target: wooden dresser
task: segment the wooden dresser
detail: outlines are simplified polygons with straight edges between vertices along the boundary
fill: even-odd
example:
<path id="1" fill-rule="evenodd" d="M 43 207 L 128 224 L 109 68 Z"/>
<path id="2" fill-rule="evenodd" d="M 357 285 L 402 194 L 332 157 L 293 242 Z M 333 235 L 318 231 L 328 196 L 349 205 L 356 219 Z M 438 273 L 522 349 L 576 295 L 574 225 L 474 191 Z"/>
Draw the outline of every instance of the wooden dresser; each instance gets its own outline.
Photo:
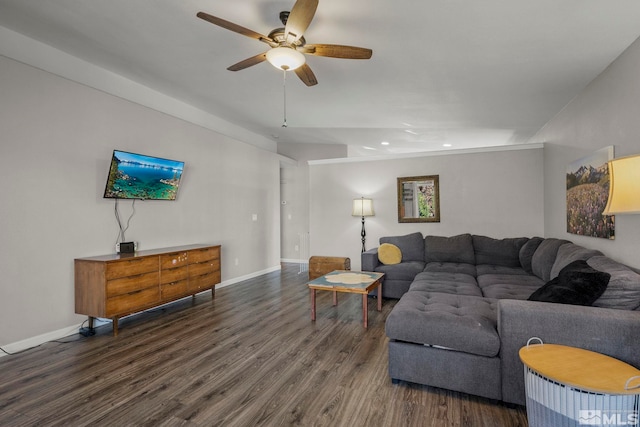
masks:
<path id="1" fill-rule="evenodd" d="M 89 328 L 93 328 L 93 321 L 96 317 L 113 319 L 113 336 L 118 334 L 118 318 L 208 290 L 215 296 L 215 285 L 221 282 L 220 246 L 200 245 L 182 246 L 142 251 L 131 254 L 116 254 L 74 259 L 75 279 L 75 313 L 89 316 Z"/>

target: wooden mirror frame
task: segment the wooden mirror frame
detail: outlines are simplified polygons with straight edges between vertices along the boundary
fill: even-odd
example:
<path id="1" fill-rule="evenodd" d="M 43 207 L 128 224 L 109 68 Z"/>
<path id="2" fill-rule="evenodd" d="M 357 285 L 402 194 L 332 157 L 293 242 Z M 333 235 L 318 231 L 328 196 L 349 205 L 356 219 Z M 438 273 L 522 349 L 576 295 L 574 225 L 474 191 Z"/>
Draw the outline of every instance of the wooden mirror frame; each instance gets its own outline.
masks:
<path id="1" fill-rule="evenodd" d="M 405 223 L 440 222 L 439 181 L 439 175 L 430 175 L 426 176 L 401 177 L 397 178 L 398 223 Z M 427 196 L 430 201 L 431 209 L 427 216 L 420 216 L 419 207 L 413 202 L 419 196 L 418 191 L 424 194 L 420 189 L 423 182 L 426 186 L 428 192 L 431 188 L 432 196 Z M 406 216 L 406 208 L 407 202 L 414 204 L 416 215 Z"/>

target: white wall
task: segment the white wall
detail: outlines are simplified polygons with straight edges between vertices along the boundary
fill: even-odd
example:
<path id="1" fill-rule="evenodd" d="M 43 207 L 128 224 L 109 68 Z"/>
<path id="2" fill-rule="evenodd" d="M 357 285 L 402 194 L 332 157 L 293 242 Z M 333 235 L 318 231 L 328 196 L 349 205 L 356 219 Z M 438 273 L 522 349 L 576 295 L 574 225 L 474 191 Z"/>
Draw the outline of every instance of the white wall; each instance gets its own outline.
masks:
<path id="1" fill-rule="evenodd" d="M 309 256 L 308 247 L 303 246 L 308 243 L 309 223 L 309 203 L 310 199 L 309 182 L 309 171 L 308 160 L 319 159 L 342 158 L 347 157 L 347 149 L 346 145 L 329 144 L 279 143 L 277 149 L 278 153 L 292 159 L 297 160 L 297 164 L 287 164 L 281 168 L 281 256 L 283 262 L 307 262 Z M 301 235 L 307 236 L 307 241 L 301 240 Z"/>
<path id="2" fill-rule="evenodd" d="M 140 249 L 145 249 L 195 243 L 222 243 L 222 281 L 279 268 L 279 156 L 176 118 L 0 56 L 0 196 L 0 239 L 3 255 L 0 260 L 0 345 L 10 344 L 79 324 L 85 318 L 74 314 L 73 258 L 113 253 L 118 231 L 113 212 L 114 201 L 102 199 L 112 149 L 118 149 L 185 161 L 186 167 L 176 202 L 148 201 L 135 203 L 136 212 L 126 238 L 140 242 Z M 120 202 L 122 213 L 126 218 L 131 208 L 131 202 Z M 254 213 L 258 215 L 258 221 L 251 221 Z"/>
<path id="3" fill-rule="evenodd" d="M 366 219 L 367 249 L 377 246 L 380 236 L 402 235 L 417 231 L 426 234 L 448 236 L 464 233 L 481 234 L 496 238 L 543 235 L 543 148 L 535 148 L 504 151 L 490 150 L 472 153 L 439 153 L 421 157 L 354 162 L 318 161 L 310 162 L 310 192 L 311 196 L 310 219 L 311 255 L 350 257 L 353 270 L 360 268 L 361 243 L 360 238 L 361 218 L 351 216 L 352 199 L 362 196 L 371 197 L 374 202 L 375 216 Z M 397 177 L 439 174 L 440 185 L 441 223 L 397 223 Z"/>
<path id="4" fill-rule="evenodd" d="M 534 142 L 545 142 L 545 236 L 568 239 L 585 246 L 597 249 L 614 258 L 635 267 L 640 267 L 640 215 L 616 215 L 616 240 L 592 238 L 566 233 L 566 187 L 565 180 L 566 168 L 569 163 L 603 147 L 611 145 L 615 146 L 615 158 L 640 153 L 640 78 L 640 39 L 635 42 L 534 137 Z"/>

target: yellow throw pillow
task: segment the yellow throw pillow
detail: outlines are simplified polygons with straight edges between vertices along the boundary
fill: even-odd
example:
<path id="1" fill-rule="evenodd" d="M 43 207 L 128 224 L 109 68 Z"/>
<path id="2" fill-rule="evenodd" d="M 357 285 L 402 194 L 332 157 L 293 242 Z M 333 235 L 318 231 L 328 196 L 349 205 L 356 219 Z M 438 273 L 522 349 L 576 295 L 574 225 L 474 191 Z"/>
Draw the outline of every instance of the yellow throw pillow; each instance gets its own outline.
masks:
<path id="1" fill-rule="evenodd" d="M 382 243 L 378 249 L 378 257 L 381 262 L 386 265 L 397 264 L 402 261 L 402 254 L 400 249 L 396 246 L 392 244 L 386 243 Z"/>

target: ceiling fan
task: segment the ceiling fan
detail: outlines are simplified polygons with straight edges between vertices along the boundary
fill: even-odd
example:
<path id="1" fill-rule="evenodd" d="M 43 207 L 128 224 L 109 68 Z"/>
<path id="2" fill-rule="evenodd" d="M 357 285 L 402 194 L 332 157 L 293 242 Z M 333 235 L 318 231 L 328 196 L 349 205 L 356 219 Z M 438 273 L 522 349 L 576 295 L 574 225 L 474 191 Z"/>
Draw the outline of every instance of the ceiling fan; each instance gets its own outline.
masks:
<path id="1" fill-rule="evenodd" d="M 280 13 L 280 19 L 285 27 L 274 29 L 266 36 L 236 24 L 203 12 L 197 13 L 197 17 L 224 28 L 267 44 L 272 48 L 267 51 L 241 61 L 227 68 L 231 71 L 238 71 L 260 63 L 266 60 L 276 67 L 282 70 L 293 70 L 300 79 L 308 86 L 317 85 L 317 80 L 303 54 L 328 57 L 350 59 L 369 59 L 372 55 L 372 49 L 350 46 L 326 44 L 307 44 L 303 35 L 314 17 L 318 4 L 318 0 L 297 0 L 290 12 L 284 11 Z"/>

